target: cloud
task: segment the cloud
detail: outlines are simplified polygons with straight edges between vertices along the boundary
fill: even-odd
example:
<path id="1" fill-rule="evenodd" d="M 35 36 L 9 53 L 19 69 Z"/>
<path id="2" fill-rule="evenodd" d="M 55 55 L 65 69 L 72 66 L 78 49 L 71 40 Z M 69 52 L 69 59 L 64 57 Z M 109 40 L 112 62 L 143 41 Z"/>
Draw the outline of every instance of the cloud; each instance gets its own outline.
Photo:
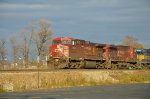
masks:
<path id="1" fill-rule="evenodd" d="M 14 4 L 6 3 L 0 3 L 0 9 L 3 10 L 17 10 L 30 9 L 40 9 L 48 7 L 46 6 L 48 5 L 38 4 L 16 4 L 12 3 Z"/>

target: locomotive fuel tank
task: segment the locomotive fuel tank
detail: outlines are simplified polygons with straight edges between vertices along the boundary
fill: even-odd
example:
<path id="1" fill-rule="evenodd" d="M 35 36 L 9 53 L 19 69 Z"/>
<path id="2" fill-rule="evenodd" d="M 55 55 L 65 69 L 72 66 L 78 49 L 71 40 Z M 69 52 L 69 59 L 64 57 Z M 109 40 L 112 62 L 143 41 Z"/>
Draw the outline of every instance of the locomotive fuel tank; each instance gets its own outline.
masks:
<path id="1" fill-rule="evenodd" d="M 95 69 L 97 64 L 96 65 L 96 61 L 88 60 L 86 60 L 85 63 L 85 68 L 90 69 Z"/>

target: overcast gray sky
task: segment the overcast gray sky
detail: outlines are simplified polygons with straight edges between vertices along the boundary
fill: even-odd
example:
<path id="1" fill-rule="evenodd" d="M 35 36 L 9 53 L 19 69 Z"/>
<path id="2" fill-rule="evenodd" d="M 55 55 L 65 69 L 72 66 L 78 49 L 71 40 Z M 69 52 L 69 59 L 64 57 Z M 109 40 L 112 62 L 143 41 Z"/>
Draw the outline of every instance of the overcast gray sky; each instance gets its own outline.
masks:
<path id="1" fill-rule="evenodd" d="M 148 48 L 150 48 L 150 0 L 0 0 L 0 38 L 8 38 L 9 35 L 18 33 L 22 28 L 26 28 L 31 21 L 37 20 L 41 18 L 44 18 L 50 21 L 54 32 L 56 37 L 71 37 L 88 40 L 95 42 L 113 44 L 117 44 L 121 41 L 124 36 L 129 35 L 135 37 Z"/>

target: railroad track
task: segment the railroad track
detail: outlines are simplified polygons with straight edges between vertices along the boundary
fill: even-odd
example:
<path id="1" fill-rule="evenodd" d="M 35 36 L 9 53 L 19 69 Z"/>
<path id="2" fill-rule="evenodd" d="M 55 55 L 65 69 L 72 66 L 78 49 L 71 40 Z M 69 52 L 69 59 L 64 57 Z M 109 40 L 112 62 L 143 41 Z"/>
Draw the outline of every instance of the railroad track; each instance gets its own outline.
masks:
<path id="1" fill-rule="evenodd" d="M 15 70 L 17 69 L 13 69 L 11 70 L 0 70 L 0 73 L 7 72 L 15 73 L 18 72 L 58 72 L 63 71 L 61 72 L 66 72 L 71 71 L 69 72 L 76 71 L 114 71 L 110 69 L 109 70 L 107 69 L 21 69 Z M 127 71 L 129 70 L 125 70 L 121 69 L 122 70 L 113 70 L 116 71 Z M 131 71 L 130 69 L 129 71 Z M 134 71 L 135 71 L 135 70 L 134 69 Z"/>
<path id="2" fill-rule="evenodd" d="M 44 72 L 54 71 L 58 71 L 59 70 L 49 69 L 12 69 L 10 70 L 0 70 L 0 74 L 2 72 L 39 72 L 37 71 Z"/>

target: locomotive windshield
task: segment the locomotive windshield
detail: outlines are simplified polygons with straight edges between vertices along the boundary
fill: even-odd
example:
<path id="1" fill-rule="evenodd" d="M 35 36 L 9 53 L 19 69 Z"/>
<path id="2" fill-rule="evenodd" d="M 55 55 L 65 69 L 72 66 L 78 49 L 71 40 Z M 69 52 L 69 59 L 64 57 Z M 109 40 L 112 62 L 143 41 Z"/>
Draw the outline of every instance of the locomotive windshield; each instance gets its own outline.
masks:
<path id="1" fill-rule="evenodd" d="M 137 49 L 136 52 L 138 55 L 145 55 L 150 56 L 150 50 L 148 49 Z"/>
<path id="2" fill-rule="evenodd" d="M 71 44 L 71 41 L 69 40 L 64 40 L 63 39 L 62 44 Z"/>
<path id="3" fill-rule="evenodd" d="M 137 49 L 136 52 L 138 55 L 142 55 L 143 54 L 143 50 L 139 49 Z"/>
<path id="4" fill-rule="evenodd" d="M 53 44 L 71 44 L 71 41 L 69 40 L 61 40 L 63 41 L 59 40 L 55 40 L 54 39 Z"/>
<path id="5" fill-rule="evenodd" d="M 61 44 L 61 40 L 55 40 L 54 39 L 53 44 Z"/>

